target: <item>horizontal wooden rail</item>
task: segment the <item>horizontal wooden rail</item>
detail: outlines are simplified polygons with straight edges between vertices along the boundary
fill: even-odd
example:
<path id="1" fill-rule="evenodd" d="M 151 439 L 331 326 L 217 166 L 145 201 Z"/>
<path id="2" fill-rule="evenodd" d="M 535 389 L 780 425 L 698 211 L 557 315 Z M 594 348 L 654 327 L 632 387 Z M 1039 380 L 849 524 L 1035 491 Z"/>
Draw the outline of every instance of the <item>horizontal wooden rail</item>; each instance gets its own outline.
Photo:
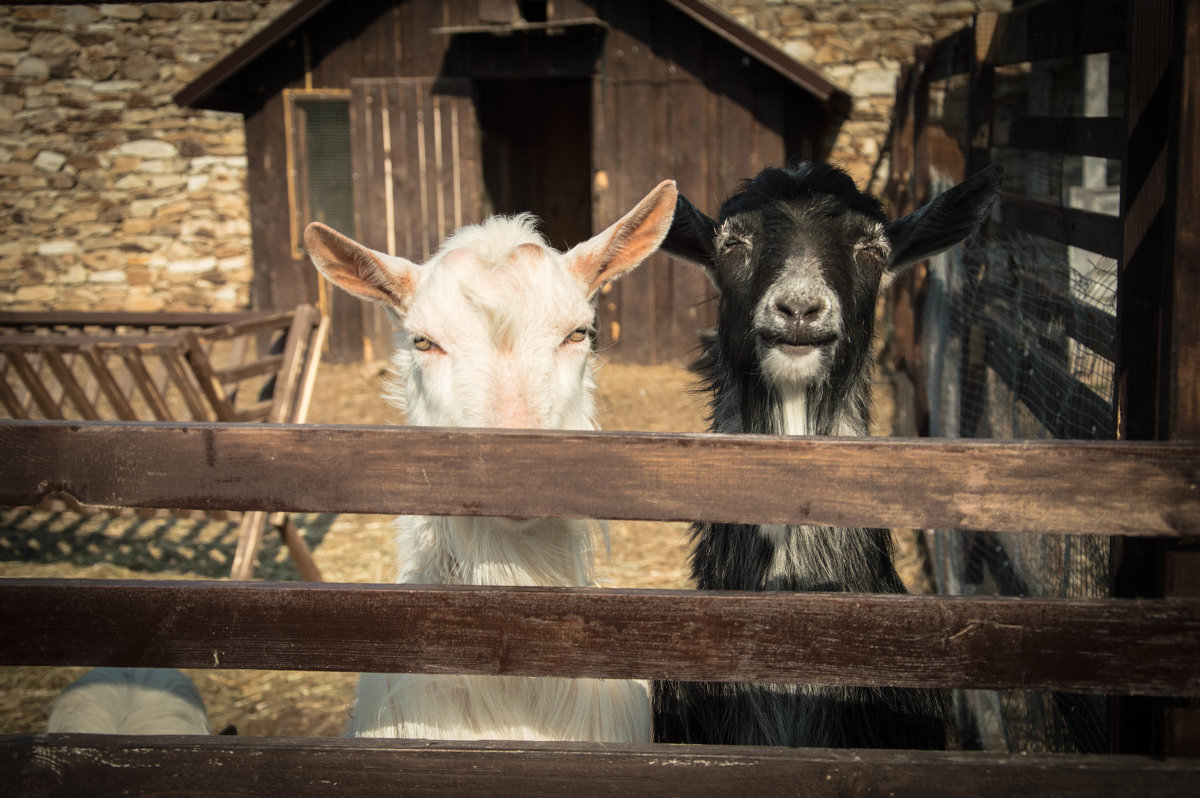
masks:
<path id="1" fill-rule="evenodd" d="M 206 327 L 219 324 L 230 324 L 255 320 L 277 314 L 272 311 L 241 311 L 217 313 L 203 312 L 75 312 L 15 312 L 0 312 L 0 327 L 51 327 L 55 326 L 72 327 Z"/>
<path id="2" fill-rule="evenodd" d="M 999 204 L 1000 221 L 1005 225 L 1068 245 L 1078 247 L 1118 261 L 1122 256 L 1122 224 L 1119 217 L 1064 206 L 1002 192 Z"/>
<path id="3" fill-rule="evenodd" d="M 328 585 L 320 587 L 281 584 L 0 579 L 0 666 L 118 666 L 488 674 L 952 687 L 971 689 L 1050 689 L 1076 692 L 1200 696 L 1200 600 L 1117 600 L 974 598 L 641 590 L 389 585 Z"/>
<path id="4" fill-rule="evenodd" d="M 299 798 L 337 794 L 368 797 L 401 795 L 646 796 L 806 795 L 816 798 L 874 794 L 869 785 L 878 785 L 880 794 L 929 798 L 969 794 L 977 798 L 1116 795 L 1191 796 L 1200 773 L 1200 759 L 1038 754 L 1015 756 L 985 752 L 935 752 L 625 744 L 465 742 L 351 739 L 200 737 L 126 737 L 91 735 L 0 736 L 0 770 L 17 795 L 33 798 L 64 795 L 113 796 L 133 794 L 187 796 L 274 794 Z"/>
<path id="5" fill-rule="evenodd" d="M 389 513 L 785 523 L 1171 537 L 1200 535 L 1200 443 L 1173 443 L 786 438 L 762 436 L 540 432 L 420 428 L 44 421 L 3 421 L 0 432 L 0 505 L 29 505 L 64 493 L 86 505 L 232 510 Z"/>
<path id="6" fill-rule="evenodd" d="M 1119 117 L 1103 118 L 1071 117 L 1020 117 L 1006 120 L 997 120 L 992 133 L 991 146 L 1015 148 L 1074 155 L 1086 155 L 1117 159 L 1124 158 L 1127 142 L 1127 132 L 1124 119 Z"/>

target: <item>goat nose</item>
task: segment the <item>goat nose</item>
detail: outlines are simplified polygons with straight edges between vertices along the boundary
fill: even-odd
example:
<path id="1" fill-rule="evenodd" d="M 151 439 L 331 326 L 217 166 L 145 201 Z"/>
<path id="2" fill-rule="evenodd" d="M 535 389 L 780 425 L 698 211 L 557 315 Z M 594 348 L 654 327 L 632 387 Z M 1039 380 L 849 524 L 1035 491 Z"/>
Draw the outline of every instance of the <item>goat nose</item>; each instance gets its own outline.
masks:
<path id="1" fill-rule="evenodd" d="M 803 325 L 815 322 L 824 309 L 824 304 L 818 300 L 808 300 L 796 298 L 780 298 L 775 303 L 776 309 L 787 321 L 793 324 Z"/>

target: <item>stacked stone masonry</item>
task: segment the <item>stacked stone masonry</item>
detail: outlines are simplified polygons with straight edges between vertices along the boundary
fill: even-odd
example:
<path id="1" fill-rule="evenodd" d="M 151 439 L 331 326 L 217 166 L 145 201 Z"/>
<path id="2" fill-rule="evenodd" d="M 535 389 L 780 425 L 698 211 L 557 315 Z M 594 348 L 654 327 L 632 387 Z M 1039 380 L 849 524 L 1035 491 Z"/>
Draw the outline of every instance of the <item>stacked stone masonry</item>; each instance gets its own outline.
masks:
<path id="1" fill-rule="evenodd" d="M 88 6 L 4 6 L 0 17 L 0 307 L 11 310 L 231 310 L 250 306 L 250 227 L 245 184 L 246 162 L 240 115 L 182 110 L 171 101 L 174 94 L 288 6 L 287 2 L 239 2 L 112 4 Z"/>
<path id="2" fill-rule="evenodd" d="M 171 101 L 174 94 L 288 7 L 287 0 L 224 2 L 0 6 L 0 308 L 12 310 L 226 310 L 250 307 L 252 274 L 245 152 L 240 115 L 182 110 Z M 962 27 L 976 12 L 1008 9 L 1009 0 L 715 0 L 718 6 L 801 61 L 817 68 L 852 96 L 852 110 L 835 141 L 832 157 L 865 186 L 879 174 L 897 75 L 916 49 Z"/>

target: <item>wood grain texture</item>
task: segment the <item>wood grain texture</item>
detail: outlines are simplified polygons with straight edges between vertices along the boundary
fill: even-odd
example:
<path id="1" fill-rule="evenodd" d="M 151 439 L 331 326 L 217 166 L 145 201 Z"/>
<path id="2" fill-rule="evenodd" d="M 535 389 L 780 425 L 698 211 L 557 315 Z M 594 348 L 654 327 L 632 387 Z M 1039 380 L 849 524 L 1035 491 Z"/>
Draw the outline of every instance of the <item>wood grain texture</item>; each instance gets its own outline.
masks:
<path id="1" fill-rule="evenodd" d="M 281 584 L 0 579 L 0 666 L 84 665 L 438 673 L 786 682 L 979 689 L 1050 689 L 1076 692 L 1200 696 L 1200 600 L 1115 600 L 982 598 L 640 590 L 389 585 L 326 585 L 321 588 Z"/>
<path id="2" fill-rule="evenodd" d="M 588 433 L 301 425 L 156 424 L 17 420 L 0 423 L 0 505 L 31 505 L 49 495 L 67 493 L 83 504 L 204 509 L 681 520 L 990 530 L 994 531 L 1179 537 L 1200 535 L 1200 444 L 1176 442 L 993 441 L 803 438 L 728 435 Z M 338 477 L 330 464 L 355 463 L 353 477 Z"/>
<path id="3" fill-rule="evenodd" d="M 31 797 L 56 795 L 287 795 L 293 798 L 339 793 L 360 796 L 510 795 L 535 796 L 722 796 L 750 794 L 824 796 L 873 795 L 872 784 L 899 798 L 962 795 L 966 784 L 975 798 L 1052 795 L 1058 798 L 1092 798 L 1098 795 L 1192 796 L 1200 768 L 1200 760 L 1070 755 L 1012 755 L 983 752 L 923 752 L 706 746 L 557 743 L 448 742 L 401 740 L 209 737 L 125 737 L 90 735 L 0 736 L 0 765 L 14 794 Z"/>

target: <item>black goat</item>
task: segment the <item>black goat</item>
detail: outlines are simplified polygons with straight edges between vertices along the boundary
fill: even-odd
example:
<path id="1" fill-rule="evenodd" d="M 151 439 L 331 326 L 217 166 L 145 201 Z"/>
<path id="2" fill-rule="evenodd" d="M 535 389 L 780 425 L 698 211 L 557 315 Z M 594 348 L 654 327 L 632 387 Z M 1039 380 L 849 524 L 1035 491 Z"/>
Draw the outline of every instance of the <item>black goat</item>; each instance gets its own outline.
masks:
<path id="1" fill-rule="evenodd" d="M 708 218 L 681 196 L 663 250 L 702 266 L 719 291 L 718 329 L 702 355 L 707 386 L 712 391 L 711 428 L 716 432 L 803 435 L 868 435 L 875 308 L 878 294 L 906 266 L 956 245 L 983 224 L 998 194 L 1003 169 L 991 166 L 909 215 L 888 224 L 881 203 L 857 189 L 847 174 L 830 165 L 804 163 L 793 169 L 766 169 L 721 205 L 719 221 Z M 656 739 L 662 742 L 838 747 L 945 748 L 950 696 L 939 690 L 768 684 L 663 682 L 654 688 Z M 882 529 L 701 523 L 693 526 L 692 572 L 699 589 L 906 593 L 893 564 L 890 534 Z"/>

